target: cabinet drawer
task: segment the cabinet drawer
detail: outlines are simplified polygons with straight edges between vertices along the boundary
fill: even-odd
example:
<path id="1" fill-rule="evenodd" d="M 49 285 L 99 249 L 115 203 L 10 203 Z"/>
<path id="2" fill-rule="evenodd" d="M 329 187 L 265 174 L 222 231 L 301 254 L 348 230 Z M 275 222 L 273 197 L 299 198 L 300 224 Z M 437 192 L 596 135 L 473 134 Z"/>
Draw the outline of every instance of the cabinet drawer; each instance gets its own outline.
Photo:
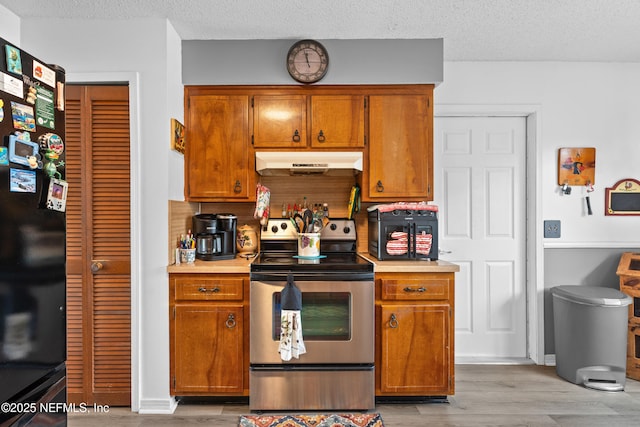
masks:
<path id="1" fill-rule="evenodd" d="M 449 300 L 449 287 L 450 281 L 446 278 L 433 278 L 431 279 L 383 279 L 380 281 L 381 285 L 381 298 L 384 300 Z"/>
<path id="2" fill-rule="evenodd" d="M 240 301 L 243 300 L 243 278 L 231 278 L 227 279 L 221 278 L 191 278 L 178 278 L 175 282 L 175 300 L 180 301 L 197 300 L 195 301 L 210 300 Z"/>

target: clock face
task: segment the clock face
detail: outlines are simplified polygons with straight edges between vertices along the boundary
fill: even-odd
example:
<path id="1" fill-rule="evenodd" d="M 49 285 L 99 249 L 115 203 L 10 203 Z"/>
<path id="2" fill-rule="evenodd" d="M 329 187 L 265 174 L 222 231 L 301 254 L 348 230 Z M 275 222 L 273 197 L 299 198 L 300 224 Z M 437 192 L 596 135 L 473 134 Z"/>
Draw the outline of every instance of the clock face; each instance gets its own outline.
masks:
<path id="1" fill-rule="evenodd" d="M 290 75 L 296 80 L 303 83 L 311 83 L 316 82 L 323 78 L 327 71 L 329 59 L 327 52 L 323 45 L 316 41 L 310 40 L 302 40 L 295 43 L 290 49 L 287 56 L 287 68 Z"/>

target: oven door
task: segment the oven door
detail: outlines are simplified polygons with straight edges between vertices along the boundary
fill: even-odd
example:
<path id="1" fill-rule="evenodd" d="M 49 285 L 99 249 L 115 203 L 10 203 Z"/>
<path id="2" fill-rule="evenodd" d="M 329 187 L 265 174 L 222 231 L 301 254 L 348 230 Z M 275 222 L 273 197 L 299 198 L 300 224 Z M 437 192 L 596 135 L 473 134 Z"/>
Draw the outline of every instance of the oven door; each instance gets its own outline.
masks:
<path id="1" fill-rule="evenodd" d="M 298 359 L 294 358 L 287 362 L 283 362 L 278 351 L 280 336 L 280 295 L 286 281 L 252 280 L 250 288 L 250 364 L 370 364 L 374 362 L 374 281 L 302 280 L 296 279 L 295 283 L 302 293 L 302 303 L 301 318 L 304 343 L 307 351 Z"/>

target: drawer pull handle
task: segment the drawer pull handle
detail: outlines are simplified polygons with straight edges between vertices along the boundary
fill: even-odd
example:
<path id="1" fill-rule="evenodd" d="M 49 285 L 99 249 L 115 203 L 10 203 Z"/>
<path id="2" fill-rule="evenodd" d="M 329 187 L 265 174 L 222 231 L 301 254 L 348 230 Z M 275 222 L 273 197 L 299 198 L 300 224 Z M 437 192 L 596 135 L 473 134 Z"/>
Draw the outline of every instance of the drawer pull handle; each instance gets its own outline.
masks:
<path id="1" fill-rule="evenodd" d="M 399 327 L 398 322 L 396 315 L 393 312 L 390 317 L 389 323 L 389 327 L 394 329 Z"/>
<path id="2" fill-rule="evenodd" d="M 236 326 L 236 322 L 234 314 L 230 313 L 228 316 L 227 320 L 225 322 L 225 326 L 230 329 L 234 328 Z"/>
<path id="3" fill-rule="evenodd" d="M 405 293 L 406 292 L 418 292 L 423 293 L 421 292 L 426 292 L 426 288 L 424 287 L 422 287 L 415 289 L 408 286 L 404 288 Z"/>
<path id="4" fill-rule="evenodd" d="M 221 292 L 219 291 L 221 290 L 217 287 L 210 289 L 208 289 L 204 287 L 200 287 L 198 290 L 199 292 L 204 293 L 210 292 L 215 293 Z"/>

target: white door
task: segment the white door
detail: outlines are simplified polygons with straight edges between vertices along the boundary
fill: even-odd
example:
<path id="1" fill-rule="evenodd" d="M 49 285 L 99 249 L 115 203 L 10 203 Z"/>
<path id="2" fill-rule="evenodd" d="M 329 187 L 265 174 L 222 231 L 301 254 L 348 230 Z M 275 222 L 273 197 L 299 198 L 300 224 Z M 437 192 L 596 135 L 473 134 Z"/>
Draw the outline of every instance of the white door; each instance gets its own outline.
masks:
<path id="1" fill-rule="evenodd" d="M 440 258 L 460 265 L 460 272 L 456 273 L 455 314 L 456 337 L 455 346 L 456 362 L 466 362 L 527 358 L 525 236 L 526 216 L 526 158 L 526 119 L 522 117 L 435 117 L 434 148 L 435 202 L 439 207 L 439 236 Z"/>

